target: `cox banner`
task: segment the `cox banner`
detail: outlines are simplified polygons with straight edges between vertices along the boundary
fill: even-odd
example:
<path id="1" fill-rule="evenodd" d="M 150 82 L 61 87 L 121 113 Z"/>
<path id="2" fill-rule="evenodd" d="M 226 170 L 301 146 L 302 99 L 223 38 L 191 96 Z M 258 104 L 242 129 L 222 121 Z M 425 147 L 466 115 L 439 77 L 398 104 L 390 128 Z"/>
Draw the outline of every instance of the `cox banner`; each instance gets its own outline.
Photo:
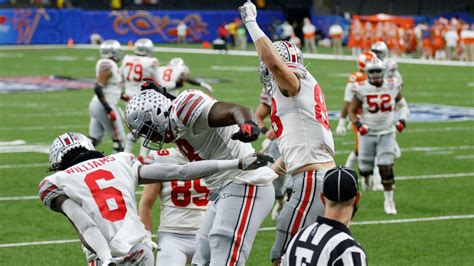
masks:
<path id="1" fill-rule="evenodd" d="M 187 24 L 188 41 L 210 41 L 216 38 L 218 25 L 231 22 L 240 15 L 237 10 L 189 11 L 147 11 L 143 10 L 135 11 L 87 11 L 79 9 L 39 9 L 0 9 L 0 44 L 55 44 L 66 43 L 69 38 L 73 39 L 75 43 L 89 43 L 91 33 L 98 33 L 106 39 L 115 39 L 123 43 L 143 37 L 149 38 L 156 42 L 173 42 L 176 38 L 176 27 L 182 21 Z M 258 18 L 260 25 L 265 32 L 275 19 L 283 20 L 283 13 L 279 11 L 259 11 Z"/>

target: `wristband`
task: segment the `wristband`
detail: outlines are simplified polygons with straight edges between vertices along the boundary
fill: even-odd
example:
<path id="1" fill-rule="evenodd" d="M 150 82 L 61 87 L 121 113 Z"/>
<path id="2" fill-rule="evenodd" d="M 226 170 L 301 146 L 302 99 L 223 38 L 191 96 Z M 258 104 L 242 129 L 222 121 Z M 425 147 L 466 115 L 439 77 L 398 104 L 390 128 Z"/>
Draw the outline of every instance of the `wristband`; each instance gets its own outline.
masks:
<path id="1" fill-rule="evenodd" d="M 108 103 L 103 103 L 103 106 L 107 113 L 111 112 L 112 110 L 112 109 L 109 105 Z"/>
<path id="2" fill-rule="evenodd" d="M 358 128 L 362 127 L 362 123 L 358 120 L 355 122 L 354 121 L 354 125 Z"/>
<path id="3" fill-rule="evenodd" d="M 260 28 L 256 22 L 252 21 L 245 24 L 245 25 L 254 43 L 259 39 L 266 36 L 265 34 Z"/>
<path id="4" fill-rule="evenodd" d="M 260 128 L 261 134 L 265 135 L 269 130 L 268 128 L 264 126 L 265 127 Z"/>

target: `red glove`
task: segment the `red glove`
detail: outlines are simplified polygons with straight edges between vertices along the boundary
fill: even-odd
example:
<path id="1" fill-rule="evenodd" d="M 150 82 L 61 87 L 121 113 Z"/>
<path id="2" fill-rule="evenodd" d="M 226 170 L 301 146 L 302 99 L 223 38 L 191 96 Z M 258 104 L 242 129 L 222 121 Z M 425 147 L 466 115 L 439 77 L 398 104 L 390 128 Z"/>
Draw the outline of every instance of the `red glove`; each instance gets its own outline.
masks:
<path id="1" fill-rule="evenodd" d="M 362 137 L 368 133 L 369 129 L 367 126 L 363 125 L 360 121 L 357 121 L 354 123 L 358 130 L 358 131 Z"/>
<path id="2" fill-rule="evenodd" d="M 231 139 L 235 140 L 239 140 L 243 142 L 251 142 L 257 140 L 260 133 L 260 130 L 255 122 L 254 122 L 250 120 L 243 123 L 245 124 L 240 125 L 240 130 L 232 135 Z"/>
<path id="3" fill-rule="evenodd" d="M 395 125 L 398 132 L 401 132 L 399 133 L 403 132 L 406 127 L 406 123 L 404 119 L 399 119 L 401 120 L 397 121 Z"/>
<path id="4" fill-rule="evenodd" d="M 107 115 L 109 119 L 113 122 L 116 121 L 117 117 L 114 111 L 112 110 L 108 112 Z"/>

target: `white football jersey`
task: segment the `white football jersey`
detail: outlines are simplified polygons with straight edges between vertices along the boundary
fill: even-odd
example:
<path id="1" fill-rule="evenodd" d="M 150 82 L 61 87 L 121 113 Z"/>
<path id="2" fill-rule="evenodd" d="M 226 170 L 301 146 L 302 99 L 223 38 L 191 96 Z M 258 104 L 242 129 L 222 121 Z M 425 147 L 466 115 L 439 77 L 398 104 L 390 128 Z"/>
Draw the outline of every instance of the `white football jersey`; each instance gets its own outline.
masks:
<path id="1" fill-rule="evenodd" d="M 43 179 L 39 186 L 39 195 L 44 204 L 50 208 L 52 200 L 61 194 L 65 195 L 83 208 L 95 222 L 109 244 L 110 249 L 113 256 L 122 256 L 127 254 L 134 245 L 142 241 L 146 236 L 146 231 L 137 214 L 135 191 L 137 184 L 137 169 L 140 163 L 132 154 L 122 152 L 101 158 L 88 160 L 70 167 L 66 170 L 57 172 Z"/>
<path id="2" fill-rule="evenodd" d="M 169 93 L 175 96 L 179 95 L 179 88 L 183 87 L 185 80 L 181 79 L 183 75 L 190 75 L 190 70 L 186 65 L 176 66 L 172 66 L 166 65 L 168 66 L 163 66 L 158 68 L 158 80 L 161 85 L 166 88 Z"/>
<path id="3" fill-rule="evenodd" d="M 272 126 L 277 138 L 278 147 L 282 155 L 286 168 L 288 174 L 292 174 L 292 172 L 305 165 L 313 163 L 321 163 L 333 161 L 335 150 L 323 93 L 319 85 L 312 75 L 304 69 L 294 64 L 286 64 L 291 68 L 297 68 L 298 74 L 300 81 L 300 90 L 297 96 L 291 97 L 284 96 L 278 87 L 278 85 L 275 80 L 272 85 L 273 89 L 271 115 Z"/>
<path id="4" fill-rule="evenodd" d="M 181 234 L 196 234 L 201 225 L 201 222 L 207 208 L 209 191 L 202 179 L 194 179 L 196 180 L 178 181 L 162 182 L 162 188 L 160 194 L 160 201 L 161 207 L 159 232 L 169 232 Z M 147 159 L 152 163 L 184 164 L 189 162 L 178 149 L 173 148 L 154 151 L 150 152 Z"/>
<path id="5" fill-rule="evenodd" d="M 210 127 L 208 121 L 209 112 L 216 100 L 200 91 L 194 90 L 188 90 L 183 92 L 173 101 L 170 113 L 171 123 L 171 128 L 176 139 L 175 142 L 179 149 L 190 161 L 207 160 L 211 159 L 216 160 L 221 160 L 238 159 L 255 152 L 251 144 L 231 139 L 231 135 L 239 130 L 239 126 L 235 125 L 224 127 Z M 207 186 L 211 191 L 216 190 L 225 185 L 233 181 L 239 183 L 250 182 L 256 175 L 273 179 L 275 174 L 272 170 L 267 167 L 263 167 L 259 169 L 250 171 L 235 170 L 231 170 L 212 175 L 206 178 L 205 182 Z"/>
<path id="6" fill-rule="evenodd" d="M 105 98 L 109 105 L 117 105 L 120 99 L 121 94 L 122 78 L 118 67 L 115 61 L 106 58 L 102 58 L 98 60 L 95 68 L 96 70 L 96 77 L 98 77 L 100 71 L 109 69 L 113 75 L 109 79 L 107 83 L 103 88 L 103 93 Z M 98 96 L 93 96 L 96 97 Z"/>
<path id="7" fill-rule="evenodd" d="M 121 70 L 121 74 L 124 81 L 125 91 L 126 95 L 132 97 L 136 95 L 140 90 L 144 78 L 153 78 L 158 79 L 158 71 L 159 63 L 158 59 L 154 57 L 146 56 L 131 55 L 126 54 L 122 61 Z"/>
<path id="8" fill-rule="evenodd" d="M 362 109 L 361 122 L 365 125 L 369 127 L 369 134 L 386 134 L 395 131 L 395 127 L 394 127 L 396 115 L 395 106 L 396 108 L 396 98 L 400 92 L 401 88 L 400 80 L 396 79 L 388 78 L 384 80 L 382 87 L 376 87 L 369 83 L 368 80 L 356 86 L 355 91 L 355 95 L 362 103 Z"/>

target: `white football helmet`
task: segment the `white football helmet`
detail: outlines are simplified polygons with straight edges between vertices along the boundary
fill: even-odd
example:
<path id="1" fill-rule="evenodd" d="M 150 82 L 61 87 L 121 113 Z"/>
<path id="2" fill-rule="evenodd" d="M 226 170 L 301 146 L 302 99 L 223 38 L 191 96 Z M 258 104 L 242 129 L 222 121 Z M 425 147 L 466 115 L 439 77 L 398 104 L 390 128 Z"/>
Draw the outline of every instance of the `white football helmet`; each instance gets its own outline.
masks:
<path id="1" fill-rule="evenodd" d="M 380 42 L 375 42 L 371 47 L 371 51 L 375 53 L 381 60 L 384 60 L 386 57 L 388 53 L 388 48 L 384 41 L 378 41 Z"/>
<path id="2" fill-rule="evenodd" d="M 178 57 L 176 57 L 171 59 L 168 65 L 171 66 L 184 66 L 185 64 L 183 59 Z"/>
<path id="3" fill-rule="evenodd" d="M 366 65 L 364 70 L 368 78 L 370 84 L 377 86 L 379 86 L 383 83 L 384 75 L 386 67 L 384 63 L 380 58 L 376 57 L 375 57 L 370 60 L 366 62 Z"/>
<path id="4" fill-rule="evenodd" d="M 125 118 L 126 123 L 134 136 L 142 136 L 144 139 L 143 146 L 153 150 L 157 150 L 161 149 L 164 141 L 166 131 L 170 126 L 169 109 L 171 105 L 171 101 L 163 95 L 154 90 L 148 89 L 141 91 L 134 97 L 129 102 L 126 107 Z"/>
<path id="5" fill-rule="evenodd" d="M 134 44 L 134 52 L 136 55 L 143 56 L 150 56 L 153 54 L 154 46 L 153 42 L 149 39 L 145 38 L 140 38 L 142 39 L 138 39 Z"/>
<path id="6" fill-rule="evenodd" d="M 71 132 L 67 132 L 54 139 L 50 147 L 49 152 L 49 160 L 51 169 L 55 169 L 58 167 L 54 167 L 61 164 L 63 159 L 66 154 L 72 150 L 80 147 L 90 151 L 96 151 L 94 146 L 89 138 L 80 133 Z"/>
<path id="7" fill-rule="evenodd" d="M 385 62 L 386 70 L 387 77 L 388 77 L 392 78 L 396 76 L 396 72 L 398 72 L 398 65 L 396 61 L 389 59 L 388 58 Z"/>
<path id="8" fill-rule="evenodd" d="M 359 55 L 357 63 L 358 63 L 358 67 L 361 72 L 364 72 L 366 63 L 373 58 L 376 57 L 376 54 L 371 51 L 366 51 Z"/>
<path id="9" fill-rule="evenodd" d="M 304 67 L 304 62 L 303 55 L 300 49 L 296 45 L 289 41 L 276 41 L 272 43 L 276 49 L 280 57 L 286 63 L 292 63 L 300 65 L 302 67 Z M 259 69 L 260 79 L 261 82 L 264 86 L 266 93 L 271 94 L 271 86 L 273 80 L 273 76 L 264 63 L 260 61 Z"/>
<path id="10" fill-rule="evenodd" d="M 117 62 L 120 61 L 121 57 L 121 46 L 119 42 L 115 40 L 107 40 L 100 45 L 100 54 L 102 58 L 108 58 L 113 60 Z"/>

